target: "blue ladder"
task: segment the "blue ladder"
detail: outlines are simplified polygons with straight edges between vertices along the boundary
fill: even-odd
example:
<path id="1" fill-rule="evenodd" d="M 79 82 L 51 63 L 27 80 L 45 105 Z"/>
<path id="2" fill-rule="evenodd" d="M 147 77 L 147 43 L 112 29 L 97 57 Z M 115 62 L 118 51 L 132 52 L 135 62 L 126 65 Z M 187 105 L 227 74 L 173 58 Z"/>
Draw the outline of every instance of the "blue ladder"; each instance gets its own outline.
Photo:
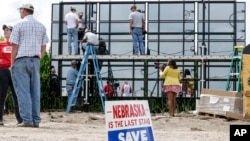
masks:
<path id="1" fill-rule="evenodd" d="M 103 85 L 102 78 L 101 78 L 99 66 L 98 61 L 96 57 L 96 53 L 95 48 L 91 45 L 88 44 L 86 47 L 85 53 L 84 53 L 81 64 L 80 69 L 79 69 L 77 78 L 75 82 L 72 94 L 69 99 L 67 107 L 66 112 L 70 112 L 71 111 L 71 107 L 76 105 L 77 98 L 84 79 L 84 75 L 83 75 L 86 68 L 86 65 L 88 65 L 88 57 L 91 52 L 92 57 L 92 61 L 93 61 L 96 78 L 96 82 L 97 80 L 99 94 L 101 101 L 103 112 L 105 111 L 105 107 L 104 102 L 106 100 L 106 96 L 103 89 Z"/>

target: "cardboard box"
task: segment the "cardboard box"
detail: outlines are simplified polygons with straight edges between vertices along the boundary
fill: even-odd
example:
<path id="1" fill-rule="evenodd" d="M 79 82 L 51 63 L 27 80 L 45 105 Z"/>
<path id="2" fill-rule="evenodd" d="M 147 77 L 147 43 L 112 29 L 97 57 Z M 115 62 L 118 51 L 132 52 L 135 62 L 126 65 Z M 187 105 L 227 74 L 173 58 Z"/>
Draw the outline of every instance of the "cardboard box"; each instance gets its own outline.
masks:
<path id="1" fill-rule="evenodd" d="M 235 92 L 224 91 L 207 89 L 202 89 L 201 96 L 200 94 L 200 99 L 199 103 L 197 107 L 197 111 L 200 113 L 206 113 L 210 114 L 221 115 L 226 117 L 228 111 L 229 112 L 239 114 L 243 114 L 243 97 L 241 93 Z"/>

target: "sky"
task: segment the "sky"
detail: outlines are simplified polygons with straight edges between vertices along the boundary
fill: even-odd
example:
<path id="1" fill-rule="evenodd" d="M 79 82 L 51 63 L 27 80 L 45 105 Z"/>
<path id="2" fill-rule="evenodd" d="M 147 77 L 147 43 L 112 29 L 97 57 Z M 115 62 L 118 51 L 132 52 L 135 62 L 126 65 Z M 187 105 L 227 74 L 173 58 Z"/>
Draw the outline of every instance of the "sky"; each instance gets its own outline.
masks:
<path id="1" fill-rule="evenodd" d="M 13 26 L 19 19 L 20 21 L 20 17 L 18 9 L 21 5 L 25 3 L 29 3 L 33 4 L 35 9 L 34 14 L 35 18 L 37 19 L 45 25 L 47 29 L 48 36 L 50 37 L 51 23 L 51 4 L 53 3 L 57 3 L 61 1 L 70 1 L 68 0 L 4 0 L 3 4 L 0 5 L 0 13 L 2 14 L 0 17 L 0 26 L 1 28 L 3 24 L 5 24 Z M 246 44 L 249 44 L 250 42 L 250 15 L 249 17 L 250 9 L 250 1 L 248 0 L 236 0 L 239 2 L 246 2 Z M 0 31 L 0 35 L 3 35 L 3 31 L 1 29 Z M 71 1 L 83 1 L 85 0 L 70 0 Z M 114 0 L 117 1 L 125 1 L 123 0 Z M 90 0 L 89 1 L 94 1 L 96 0 Z M 135 0 L 130 0 L 132 1 L 134 1 Z M 88 1 L 88 0 L 86 0 L 84 1 Z M 141 0 L 136 0 L 139 1 Z"/>

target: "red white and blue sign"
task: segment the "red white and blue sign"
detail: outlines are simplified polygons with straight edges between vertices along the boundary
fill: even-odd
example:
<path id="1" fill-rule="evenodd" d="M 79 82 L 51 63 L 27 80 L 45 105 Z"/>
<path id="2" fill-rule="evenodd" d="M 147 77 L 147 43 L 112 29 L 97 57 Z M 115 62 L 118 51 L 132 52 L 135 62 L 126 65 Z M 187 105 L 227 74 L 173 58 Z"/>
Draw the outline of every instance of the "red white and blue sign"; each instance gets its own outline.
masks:
<path id="1" fill-rule="evenodd" d="M 140 100 L 132 101 L 134 100 L 130 100 L 126 101 L 105 101 L 105 118 L 107 133 L 107 140 L 110 141 L 154 141 L 153 129 L 152 124 L 150 110 L 148 105 L 148 101 L 144 100 Z"/>

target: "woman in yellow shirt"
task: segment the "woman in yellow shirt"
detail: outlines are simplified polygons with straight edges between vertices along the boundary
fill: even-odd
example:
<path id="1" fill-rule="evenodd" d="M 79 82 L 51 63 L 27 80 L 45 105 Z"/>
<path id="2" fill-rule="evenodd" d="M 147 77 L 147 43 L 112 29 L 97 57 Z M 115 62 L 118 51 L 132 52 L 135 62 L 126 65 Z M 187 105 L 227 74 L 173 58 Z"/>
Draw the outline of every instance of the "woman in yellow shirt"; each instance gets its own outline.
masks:
<path id="1" fill-rule="evenodd" d="M 165 78 L 163 89 L 163 91 L 167 96 L 167 100 L 169 112 L 169 114 L 171 117 L 175 115 L 174 114 L 176 107 L 176 97 L 177 93 L 181 92 L 181 88 L 180 83 L 181 77 L 180 72 L 177 66 L 175 61 L 171 59 L 168 62 L 168 66 L 164 69 L 162 65 L 160 67 L 159 65 L 160 71 L 160 76 L 161 78 Z"/>

